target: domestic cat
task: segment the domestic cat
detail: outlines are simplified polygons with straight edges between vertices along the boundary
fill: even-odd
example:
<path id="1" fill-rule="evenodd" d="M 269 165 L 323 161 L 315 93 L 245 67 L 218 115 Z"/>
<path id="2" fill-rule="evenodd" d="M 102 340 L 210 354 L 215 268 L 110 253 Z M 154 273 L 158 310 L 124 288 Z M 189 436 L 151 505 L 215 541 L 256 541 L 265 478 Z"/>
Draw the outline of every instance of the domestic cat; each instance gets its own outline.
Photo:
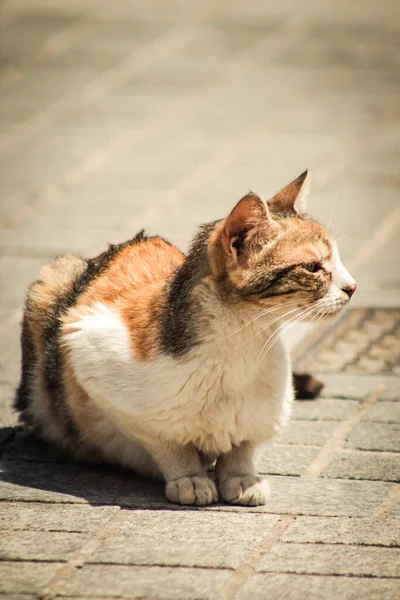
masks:
<path id="1" fill-rule="evenodd" d="M 290 416 L 293 392 L 290 362 L 281 340 L 282 327 L 336 313 L 347 304 L 357 285 L 341 263 L 333 235 L 305 214 L 308 179 L 306 171 L 267 202 L 251 191 L 240 200 L 226 218 L 202 226 L 186 256 L 159 236 L 147 237 L 141 232 L 128 242 L 110 247 L 105 253 L 88 260 L 72 255 L 61 256 L 42 268 L 38 279 L 28 289 L 22 329 L 22 375 L 15 402 L 21 421 L 47 439 L 57 442 L 77 456 L 120 463 L 142 474 L 164 478 L 167 498 L 173 503 L 205 505 L 220 500 L 243 505 L 262 505 L 268 497 L 268 482 L 256 475 L 252 460 L 256 446 L 274 437 Z M 208 476 L 207 467 L 216 461 L 215 481 Z"/>

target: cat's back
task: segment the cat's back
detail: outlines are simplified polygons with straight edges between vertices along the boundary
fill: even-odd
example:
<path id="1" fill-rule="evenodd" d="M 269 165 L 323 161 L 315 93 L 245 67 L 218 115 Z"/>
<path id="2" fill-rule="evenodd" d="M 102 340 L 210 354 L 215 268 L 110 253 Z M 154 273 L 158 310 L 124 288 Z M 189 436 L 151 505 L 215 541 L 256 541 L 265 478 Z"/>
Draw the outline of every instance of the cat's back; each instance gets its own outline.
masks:
<path id="1" fill-rule="evenodd" d="M 140 297 L 151 295 L 158 288 L 162 287 L 167 279 L 177 267 L 181 265 L 184 260 L 184 255 L 180 250 L 159 236 L 147 237 L 141 234 L 127 243 L 116 246 L 110 246 L 109 250 L 95 259 L 92 280 L 88 277 L 87 287 L 80 295 L 77 304 L 81 305 L 96 302 L 102 302 L 108 305 L 116 305 L 121 306 L 131 302 L 135 298 L 137 302 Z M 96 273 L 99 269 L 101 273 Z"/>
<path id="2" fill-rule="evenodd" d="M 67 323 L 79 322 L 86 312 L 99 304 L 108 309 L 125 324 L 127 332 L 132 332 L 131 343 L 137 350 L 138 357 L 143 358 L 155 348 L 154 311 L 160 302 L 164 285 L 170 275 L 184 260 L 183 253 L 160 237 L 147 237 L 141 232 L 133 238 L 124 243 L 110 246 L 106 251 L 94 258 L 88 260 L 72 255 L 58 257 L 42 268 L 37 278 L 30 287 L 27 294 L 22 331 L 22 366 L 21 381 L 16 394 L 15 405 L 21 416 L 21 420 L 36 427 L 46 418 L 54 430 L 65 429 L 71 423 L 71 434 L 73 427 L 73 420 L 67 397 L 72 395 L 66 385 L 68 362 L 64 349 L 63 326 Z M 56 431 L 49 437 L 56 438 L 62 437 Z"/>

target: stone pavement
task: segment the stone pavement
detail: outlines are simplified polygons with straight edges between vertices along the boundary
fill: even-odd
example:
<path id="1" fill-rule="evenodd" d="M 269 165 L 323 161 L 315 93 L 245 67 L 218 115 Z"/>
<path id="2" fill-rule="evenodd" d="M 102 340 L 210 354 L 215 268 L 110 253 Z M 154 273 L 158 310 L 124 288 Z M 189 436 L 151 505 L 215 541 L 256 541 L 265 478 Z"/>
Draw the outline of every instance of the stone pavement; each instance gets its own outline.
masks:
<path id="1" fill-rule="evenodd" d="M 340 598 L 346 600 L 400 598 L 400 501 L 399 242 L 400 76 L 399 9 L 397 0 L 337 0 L 329 4 L 315 0 L 255 0 L 222 2 L 57 0 L 2 0 L 0 31 L 0 425 L 2 482 L 0 486 L 0 598 L 26 600 L 34 598 L 267 600 Z M 197 224 L 223 216 L 249 187 L 268 196 L 308 167 L 315 177 L 310 211 L 338 235 L 342 256 L 360 285 L 351 310 L 336 327 L 324 327 L 305 336 L 300 327 L 289 340 L 299 366 L 320 373 L 326 384 L 321 400 L 297 402 L 291 422 L 277 441 L 260 454 L 259 469 L 271 480 L 272 494 L 266 507 L 244 509 L 220 505 L 204 509 L 180 508 L 164 502 L 161 484 L 137 478 L 130 472 L 79 465 L 15 431 L 16 417 L 9 408 L 19 372 L 19 325 L 24 292 L 42 263 L 55 254 L 70 250 L 92 256 L 110 242 L 122 241 L 144 226 L 185 248 Z"/>

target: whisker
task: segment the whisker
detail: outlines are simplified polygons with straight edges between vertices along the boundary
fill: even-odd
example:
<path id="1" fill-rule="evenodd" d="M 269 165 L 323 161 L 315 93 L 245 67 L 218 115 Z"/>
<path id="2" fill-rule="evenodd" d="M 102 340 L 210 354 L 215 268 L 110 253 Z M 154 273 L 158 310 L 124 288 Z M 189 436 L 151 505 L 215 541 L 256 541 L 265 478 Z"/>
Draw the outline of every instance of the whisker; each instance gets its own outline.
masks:
<path id="1" fill-rule="evenodd" d="M 252 318 L 252 319 L 230 334 L 225 337 L 228 338 L 236 334 L 246 327 L 262 317 L 268 314 L 276 311 L 280 309 L 282 309 L 282 305 L 278 305 L 280 306 L 275 306 L 264 311 L 258 315 Z M 285 305 L 286 306 L 293 306 L 294 304 L 298 304 L 297 300 L 292 302 Z"/>
<path id="2" fill-rule="evenodd" d="M 265 357 L 265 356 L 275 343 L 281 338 L 283 334 L 287 331 L 294 325 L 302 320 L 314 311 L 315 307 L 318 306 L 319 300 L 308 307 L 304 308 L 300 314 L 295 315 L 285 323 L 279 326 L 276 331 L 272 334 L 263 347 L 257 360 L 257 366 Z"/>
<path id="3" fill-rule="evenodd" d="M 302 310 L 301 307 L 295 307 L 295 308 L 289 311 L 288 311 L 276 319 L 269 323 L 263 328 L 255 334 L 248 340 L 244 343 L 246 344 L 253 340 L 258 335 L 263 332 L 270 327 L 275 323 L 280 320 L 297 310 Z"/>
<path id="4" fill-rule="evenodd" d="M 275 344 L 294 326 L 299 323 L 310 314 L 311 311 L 299 316 L 290 322 L 284 324 L 276 333 L 270 340 L 263 353 L 259 360 L 259 363 L 263 361 L 265 357 Z"/>

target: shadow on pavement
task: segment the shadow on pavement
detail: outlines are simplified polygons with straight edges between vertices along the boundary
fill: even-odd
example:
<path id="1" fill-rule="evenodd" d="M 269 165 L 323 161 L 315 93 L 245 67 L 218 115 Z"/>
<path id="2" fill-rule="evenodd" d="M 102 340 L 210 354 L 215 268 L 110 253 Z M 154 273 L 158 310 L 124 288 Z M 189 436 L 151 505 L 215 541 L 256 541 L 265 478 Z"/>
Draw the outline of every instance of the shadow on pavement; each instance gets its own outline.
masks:
<path id="1" fill-rule="evenodd" d="M 53 445 L 47 444 L 31 435 L 27 435 L 18 428 L 1 428 L 0 439 L 6 440 L 3 446 L 0 465 L 1 469 L 2 489 L 1 496 L 2 500 L 18 501 L 74 503 L 88 502 L 93 505 L 118 505 L 122 507 L 160 508 L 164 507 L 170 509 L 175 507 L 165 501 L 162 482 L 143 478 L 126 469 L 111 465 L 101 464 L 77 463 Z"/>

